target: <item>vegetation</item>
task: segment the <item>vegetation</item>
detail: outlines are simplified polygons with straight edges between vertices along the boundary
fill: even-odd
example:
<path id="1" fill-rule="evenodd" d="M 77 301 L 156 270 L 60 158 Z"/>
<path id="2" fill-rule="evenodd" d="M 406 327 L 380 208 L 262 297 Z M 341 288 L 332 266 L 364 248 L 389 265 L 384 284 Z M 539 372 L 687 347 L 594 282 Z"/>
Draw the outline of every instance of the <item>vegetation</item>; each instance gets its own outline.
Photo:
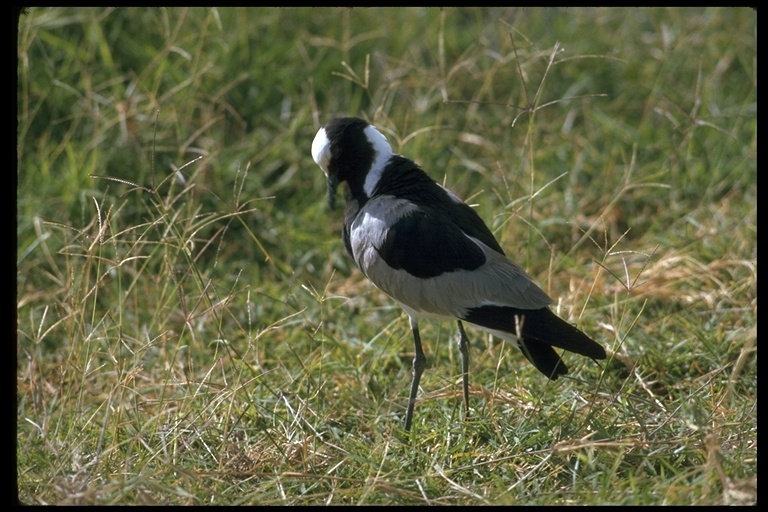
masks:
<path id="1" fill-rule="evenodd" d="M 17 494 L 27 504 L 530 504 L 751 504 L 757 502 L 756 287 L 756 12 L 750 9 L 160 8 L 29 8 L 19 16 L 17 110 Z M 337 114 L 366 117 L 387 133 L 396 150 L 415 159 L 434 177 L 476 206 L 506 249 L 556 300 L 556 311 L 606 346 L 612 356 L 600 365 L 565 353 L 571 376 L 550 383 L 516 349 L 471 329 L 471 416 L 463 420 L 458 355 L 453 324 L 425 323 L 421 329 L 428 359 L 411 436 L 401 429 L 411 372 L 412 343 L 406 315 L 353 268 L 339 239 L 343 209 L 328 210 L 323 174 L 311 160 L 310 145 L 318 127 Z"/>

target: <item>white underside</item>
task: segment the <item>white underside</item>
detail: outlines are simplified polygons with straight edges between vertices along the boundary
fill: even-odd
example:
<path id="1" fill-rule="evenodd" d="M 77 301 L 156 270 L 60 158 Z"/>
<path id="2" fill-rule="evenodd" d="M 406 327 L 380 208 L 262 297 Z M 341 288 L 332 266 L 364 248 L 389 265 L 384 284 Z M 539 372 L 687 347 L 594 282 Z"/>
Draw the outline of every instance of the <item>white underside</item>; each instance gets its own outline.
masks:
<path id="1" fill-rule="evenodd" d="M 457 317 L 446 315 L 437 314 L 416 310 L 394 299 L 408 315 L 410 319 L 410 323 L 411 327 L 417 326 L 421 320 L 449 321 L 452 322 L 459 319 Z M 511 343 L 519 348 L 519 342 L 518 337 L 510 333 L 489 328 L 464 321 L 468 324 L 487 332 L 492 335 Z"/>

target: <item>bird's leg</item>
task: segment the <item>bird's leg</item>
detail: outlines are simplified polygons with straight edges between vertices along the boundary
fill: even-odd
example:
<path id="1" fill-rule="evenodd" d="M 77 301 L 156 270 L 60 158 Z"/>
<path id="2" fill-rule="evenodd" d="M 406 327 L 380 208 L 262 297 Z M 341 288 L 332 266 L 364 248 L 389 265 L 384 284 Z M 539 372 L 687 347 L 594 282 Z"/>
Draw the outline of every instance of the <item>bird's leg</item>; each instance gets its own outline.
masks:
<path id="1" fill-rule="evenodd" d="M 465 332 L 461 321 L 457 321 L 460 336 L 458 346 L 460 354 L 462 370 L 463 391 L 465 410 L 465 419 L 469 417 L 469 382 L 468 378 L 469 370 L 469 340 Z"/>
<path id="2" fill-rule="evenodd" d="M 415 353 L 413 361 L 413 373 L 409 399 L 406 416 L 405 425 L 405 430 L 409 431 L 412 423 L 415 401 L 419 386 L 421 376 L 426 366 L 426 358 L 423 351 L 421 343 L 417 320 L 410 318 L 410 324 L 413 336 Z"/>

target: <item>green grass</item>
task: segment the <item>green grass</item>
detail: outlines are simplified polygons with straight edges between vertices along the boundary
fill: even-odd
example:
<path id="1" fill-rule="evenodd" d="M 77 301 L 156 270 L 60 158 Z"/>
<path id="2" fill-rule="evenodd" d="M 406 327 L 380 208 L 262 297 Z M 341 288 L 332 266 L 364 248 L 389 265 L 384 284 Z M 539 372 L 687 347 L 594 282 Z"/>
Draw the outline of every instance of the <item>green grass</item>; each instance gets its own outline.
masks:
<path id="1" fill-rule="evenodd" d="M 743 504 L 756 502 L 757 445 L 756 378 L 756 13 L 749 9 L 230 9 L 32 8 L 20 17 L 18 34 L 17 355 L 17 481 L 19 501 L 31 504 Z M 402 430 L 413 352 L 407 317 L 352 266 L 339 239 L 343 211 L 327 209 L 324 178 L 309 153 L 318 126 L 338 114 L 366 117 L 388 134 L 394 146 L 475 206 L 507 250 L 555 299 L 558 313 L 604 344 L 612 356 L 601 365 L 566 354 L 572 377 L 550 383 L 516 349 L 471 329 L 471 413 L 464 422 L 454 325 L 425 322 L 421 330 L 428 358 L 411 437 Z"/>

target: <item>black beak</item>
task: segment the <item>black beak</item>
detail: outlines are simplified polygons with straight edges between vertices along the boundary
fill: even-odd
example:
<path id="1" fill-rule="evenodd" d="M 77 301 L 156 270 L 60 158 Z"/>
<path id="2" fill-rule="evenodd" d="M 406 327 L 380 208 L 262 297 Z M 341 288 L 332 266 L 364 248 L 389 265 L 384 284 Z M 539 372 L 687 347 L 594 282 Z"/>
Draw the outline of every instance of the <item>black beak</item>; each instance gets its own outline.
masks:
<path id="1" fill-rule="evenodd" d="M 329 175 L 327 179 L 327 185 L 328 201 L 330 209 L 334 209 L 335 205 L 336 194 L 338 187 L 339 183 L 337 178 L 333 175 Z"/>

